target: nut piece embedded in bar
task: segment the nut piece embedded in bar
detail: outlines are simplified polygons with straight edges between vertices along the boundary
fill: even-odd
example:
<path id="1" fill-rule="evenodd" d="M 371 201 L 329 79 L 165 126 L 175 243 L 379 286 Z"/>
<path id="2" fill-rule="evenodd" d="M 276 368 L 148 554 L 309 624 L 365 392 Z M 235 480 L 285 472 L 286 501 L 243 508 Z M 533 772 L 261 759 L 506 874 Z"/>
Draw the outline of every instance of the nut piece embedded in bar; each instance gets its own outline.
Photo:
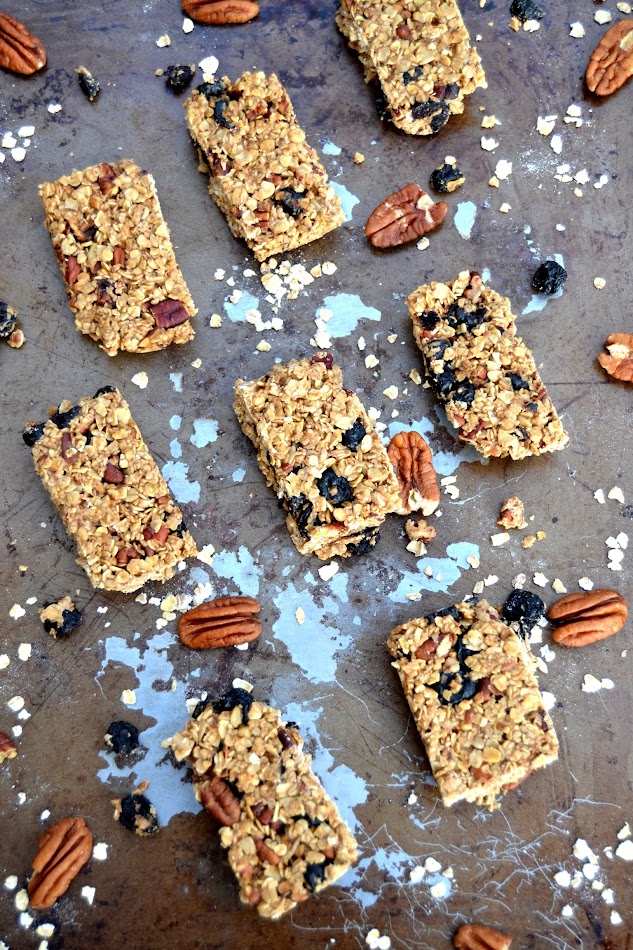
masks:
<path id="1" fill-rule="evenodd" d="M 249 642 L 257 638 L 261 631 L 261 623 L 254 617 L 261 609 L 257 601 L 247 596 L 226 596 L 204 603 L 188 611 L 178 619 L 178 635 L 183 644 L 194 649 L 203 649 L 237 645 Z"/>
<path id="2" fill-rule="evenodd" d="M 443 201 L 436 203 L 415 182 L 391 195 L 372 212 L 365 227 L 365 233 L 373 246 L 380 248 L 389 248 L 415 240 L 436 227 L 443 221 L 449 206 Z"/>
<path id="3" fill-rule="evenodd" d="M 479 924 L 467 924 L 460 927 L 453 937 L 453 943 L 456 950 L 508 950 L 511 945 L 512 939 L 506 934 Z"/>
<path id="4" fill-rule="evenodd" d="M 552 638 L 558 643 L 565 646 L 580 647 L 606 638 L 616 633 L 623 627 L 628 615 L 627 603 L 618 592 L 608 589 L 601 589 L 583 593 L 573 593 L 562 598 L 549 609 L 546 617 L 557 626 Z"/>
<path id="5" fill-rule="evenodd" d="M 234 825 L 239 820 L 241 812 L 239 802 L 235 797 L 228 785 L 217 775 L 213 775 L 210 780 L 205 779 L 199 783 L 199 797 L 203 806 L 221 825 L 226 827 Z"/>
<path id="6" fill-rule="evenodd" d="M 606 96 L 611 94 L 622 86 L 633 73 L 633 19 L 622 19 L 609 28 L 591 55 L 586 72 L 586 82 L 590 91 L 602 96 Z"/>
<path id="7" fill-rule="evenodd" d="M 67 817 L 62 819 L 40 837 L 38 853 L 33 861 L 34 874 L 28 884 L 29 905 L 36 909 L 43 909 L 52 906 L 58 898 L 64 894 L 80 870 L 90 857 L 93 843 L 93 837 L 84 819 Z"/>
<path id="8" fill-rule="evenodd" d="M 440 494 L 435 471 L 433 467 L 431 450 L 421 435 L 415 431 L 397 433 L 392 439 L 388 447 L 388 455 L 397 475 L 400 491 L 401 504 L 396 513 L 407 514 L 414 510 L 420 510 L 425 517 L 433 513 L 439 504 Z"/>

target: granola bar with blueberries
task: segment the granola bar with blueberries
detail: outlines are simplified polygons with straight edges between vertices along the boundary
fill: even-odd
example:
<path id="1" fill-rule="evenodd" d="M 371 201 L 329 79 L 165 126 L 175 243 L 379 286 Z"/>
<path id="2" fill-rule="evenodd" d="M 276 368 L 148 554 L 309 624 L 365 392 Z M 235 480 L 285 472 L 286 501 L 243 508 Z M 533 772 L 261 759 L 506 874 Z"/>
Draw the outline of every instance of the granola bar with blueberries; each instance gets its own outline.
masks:
<path id="1" fill-rule="evenodd" d="M 233 83 L 226 77 L 201 84 L 185 104 L 188 127 L 201 161 L 201 170 L 208 171 L 210 195 L 224 214 L 234 236 L 244 239 L 259 261 L 314 241 L 338 227 L 345 220 L 340 201 L 330 184 L 317 152 L 307 142 L 284 87 L 274 74 L 246 72 Z"/>
<path id="2" fill-rule="evenodd" d="M 113 356 L 122 351 L 145 353 L 163 349 L 173 343 L 187 343 L 195 334 L 190 319 L 197 311 L 176 260 L 168 226 L 162 214 L 153 177 L 127 158 L 113 164 L 102 163 L 40 185 L 39 192 L 45 213 L 45 220 L 65 283 L 77 329 L 94 339 L 108 355 Z"/>
<path id="3" fill-rule="evenodd" d="M 255 700 L 246 689 L 234 688 L 215 702 L 199 703 L 183 730 L 169 741 L 177 761 L 187 760 L 192 765 L 195 796 L 220 824 L 220 840 L 239 884 L 241 901 L 255 908 L 262 917 L 276 919 L 339 879 L 357 860 L 357 842 L 311 768 L 311 757 L 302 751 L 303 740 L 294 723 L 284 723 L 278 710 Z"/>
<path id="4" fill-rule="evenodd" d="M 364 68 L 366 82 L 379 81 L 384 113 L 398 127 L 411 134 L 432 135 L 445 125 L 451 115 L 460 114 L 464 111 L 464 97 L 473 93 L 477 87 L 486 87 L 485 76 L 478 53 L 470 43 L 470 36 L 455 0 L 342 0 L 336 22 L 358 55 Z"/>
<path id="5" fill-rule="evenodd" d="M 179 562 L 197 553 L 195 541 L 185 527 L 180 509 L 175 503 L 157 465 L 147 447 L 123 397 L 114 387 L 106 386 L 91 397 L 83 398 L 77 405 L 64 401 L 46 422 L 28 424 L 23 434 L 24 442 L 30 447 L 36 470 L 58 511 L 70 538 L 76 543 L 78 560 L 95 588 L 130 593 L 152 580 L 165 581 L 172 577 Z"/>
<path id="6" fill-rule="evenodd" d="M 388 640 L 389 649 L 445 805 L 464 800 L 494 807 L 497 795 L 513 788 L 533 771 L 555 761 L 558 755 L 558 742 L 551 718 L 545 708 L 534 672 L 534 659 L 525 641 L 504 623 L 495 609 L 484 600 L 460 603 L 424 617 L 413 619 L 393 629 Z"/>
<path id="7" fill-rule="evenodd" d="M 308 359 L 277 365 L 260 379 L 250 382 L 238 380 L 235 386 L 235 410 L 242 429 L 257 448 L 259 465 L 269 486 L 275 490 L 287 512 L 286 525 L 300 553 L 313 553 L 322 559 L 366 553 L 378 541 L 379 529 L 387 514 L 396 510 L 400 504 L 397 478 L 374 425 L 356 394 L 343 388 L 341 371 L 333 362 L 331 354 L 319 353 Z"/>
<path id="8" fill-rule="evenodd" d="M 433 282 L 419 288 L 407 298 L 415 340 L 422 353 L 424 368 L 431 388 L 444 406 L 449 421 L 461 440 L 472 445 L 485 457 L 509 457 L 515 460 L 565 448 L 569 439 L 538 372 L 532 353 L 521 337 L 516 335 L 515 319 L 508 300 L 484 285 L 478 273 L 464 271 L 450 284 Z"/>

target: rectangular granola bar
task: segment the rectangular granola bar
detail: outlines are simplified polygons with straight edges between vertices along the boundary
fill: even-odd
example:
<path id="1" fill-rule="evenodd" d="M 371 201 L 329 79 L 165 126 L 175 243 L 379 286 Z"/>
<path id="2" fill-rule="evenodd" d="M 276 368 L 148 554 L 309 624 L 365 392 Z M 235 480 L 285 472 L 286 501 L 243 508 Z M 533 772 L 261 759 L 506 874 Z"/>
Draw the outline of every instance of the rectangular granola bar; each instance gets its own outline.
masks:
<path id="1" fill-rule="evenodd" d="M 202 167 L 209 175 L 209 189 L 211 196 L 225 216 L 233 235 L 245 240 L 259 261 L 311 242 L 338 227 L 345 220 L 340 201 L 332 188 L 316 151 L 307 143 L 285 89 L 274 74 L 267 76 L 262 72 L 245 72 L 233 85 L 227 77 L 202 84 L 185 104 L 188 127 L 201 159 Z"/>
<path id="2" fill-rule="evenodd" d="M 538 372 L 532 353 L 516 332 L 515 319 L 508 300 L 483 284 L 478 273 L 463 271 L 451 284 L 433 283 L 420 287 L 407 298 L 415 340 L 422 352 L 424 368 L 432 389 L 444 405 L 449 422 L 456 428 L 460 439 L 472 445 L 485 457 L 507 457 L 517 459 L 565 448 L 569 439 Z"/>
<path id="3" fill-rule="evenodd" d="M 278 710 L 254 700 L 249 692 L 235 687 L 218 701 L 196 709 L 182 731 L 173 737 L 170 744 L 178 761 L 186 759 L 192 764 L 195 796 L 221 824 L 220 839 L 239 884 L 241 902 L 254 906 L 262 917 L 277 918 L 339 879 L 357 859 L 357 846 L 353 836 L 311 768 L 311 757 L 302 751 L 303 740 L 294 724 L 284 724 Z"/>
<path id="4" fill-rule="evenodd" d="M 336 22 L 363 64 L 366 82 L 379 81 L 386 113 L 396 126 L 411 134 L 428 135 L 437 132 L 447 121 L 451 115 L 463 113 L 465 96 L 486 85 L 485 76 L 478 53 L 470 44 L 470 37 L 455 0 L 342 0 Z"/>
<path id="5" fill-rule="evenodd" d="M 378 540 L 379 528 L 387 514 L 399 508 L 399 490 L 396 476 L 374 425 L 356 394 L 343 388 L 341 370 L 333 364 L 331 354 L 316 354 L 311 358 L 279 365 L 254 382 L 236 381 L 235 411 L 241 426 L 258 451 L 258 462 L 268 485 L 274 489 L 288 512 L 286 523 L 296 547 L 302 553 L 315 553 L 320 559 L 366 553 Z"/>
<path id="6" fill-rule="evenodd" d="M 115 356 L 120 350 L 143 353 L 160 350 L 172 343 L 185 343 L 195 336 L 190 319 L 197 312 L 175 257 L 168 226 L 161 211 L 153 177 L 126 158 L 115 164 L 102 163 L 40 185 L 39 192 L 45 211 L 45 220 L 65 282 L 77 329 L 94 339 L 108 355 Z"/>
<path id="7" fill-rule="evenodd" d="M 93 587 L 129 593 L 151 580 L 165 581 L 173 576 L 178 562 L 197 553 L 194 540 L 185 527 L 180 510 L 174 502 L 168 488 L 133 419 L 129 407 L 117 389 L 107 386 L 75 405 L 66 400 L 44 423 L 29 423 L 22 436 L 31 450 L 36 470 L 59 512 L 67 532 L 77 546 L 79 563 L 86 571 Z"/>
<path id="8" fill-rule="evenodd" d="M 534 660 L 523 640 L 501 621 L 497 611 L 485 601 L 461 603 L 425 617 L 413 619 L 391 631 L 388 646 L 425 748 L 444 803 L 449 806 L 462 799 L 494 807 L 495 797 L 518 784 L 534 770 L 555 761 L 558 755 L 558 743 L 551 718 L 545 709 L 533 671 Z"/>

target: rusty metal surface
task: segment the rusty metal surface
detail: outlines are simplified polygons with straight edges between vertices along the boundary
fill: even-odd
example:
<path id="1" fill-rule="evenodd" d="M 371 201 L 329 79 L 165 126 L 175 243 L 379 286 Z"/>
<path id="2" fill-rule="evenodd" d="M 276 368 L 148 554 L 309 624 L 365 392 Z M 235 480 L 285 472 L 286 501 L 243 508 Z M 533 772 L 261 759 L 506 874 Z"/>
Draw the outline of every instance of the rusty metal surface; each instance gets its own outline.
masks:
<path id="1" fill-rule="evenodd" d="M 260 19 L 243 27 L 182 32 L 178 0 L 65 3 L 9 0 L 4 7 L 42 39 L 49 54 L 46 71 L 27 79 L 0 74 L 2 129 L 37 126 L 25 162 L 0 165 L 3 230 L 0 296 L 18 308 L 28 343 L 18 352 L 0 346 L 1 646 L 11 664 L 0 672 L 0 730 L 22 724 L 18 758 L 0 767 L 0 873 L 25 884 L 41 831 L 66 814 L 85 815 L 97 840 L 109 843 L 108 861 L 92 861 L 50 913 L 39 912 L 31 929 L 20 926 L 13 893 L 0 886 L 0 935 L 12 950 L 39 946 L 35 925 L 55 922 L 50 948 L 165 948 L 359 947 L 374 926 L 397 947 L 446 949 L 458 924 L 474 919 L 509 932 L 520 950 L 574 947 L 631 950 L 631 864 L 603 853 L 627 819 L 633 823 L 631 733 L 632 623 L 616 637 L 580 651 L 559 649 L 539 683 L 557 697 L 553 715 L 561 743 L 560 761 L 509 794 L 493 816 L 466 804 L 443 810 L 384 644 L 395 623 L 461 599 L 479 578 L 499 576 L 486 593 L 493 603 L 502 603 L 519 571 L 549 604 L 556 596 L 530 582 L 536 570 L 576 591 L 580 576 L 631 595 L 630 551 L 619 574 L 607 569 L 606 538 L 632 529 L 631 387 L 608 381 L 595 361 L 609 332 L 631 331 L 630 202 L 633 182 L 629 121 L 633 84 L 603 102 L 584 94 L 584 65 L 604 29 L 593 22 L 594 3 L 551 0 L 538 34 L 511 33 L 505 3 L 463 4 L 490 82 L 434 140 L 412 139 L 380 123 L 356 58 L 335 29 L 331 0 L 263 0 Z M 317 561 L 298 555 L 231 410 L 234 378 L 255 378 L 277 360 L 310 354 L 315 314 L 327 295 L 354 294 L 383 315 L 332 341 L 346 381 L 387 423 L 429 420 L 430 446 L 447 460 L 460 450 L 437 416 L 429 393 L 407 380 L 418 361 L 403 298 L 427 279 L 451 280 L 461 268 L 490 269 L 492 286 L 508 296 L 572 439 L 567 451 L 521 463 L 463 461 L 456 471 L 459 499 L 443 498 L 437 539 L 428 551 L 442 577 L 430 583 L 404 545 L 401 518 L 390 518 L 374 553 L 342 564 L 336 586 L 320 581 Z M 273 925 L 243 907 L 208 815 L 180 812 L 151 840 L 138 839 L 113 821 L 110 801 L 148 776 L 164 810 L 159 741 L 187 719 L 183 697 L 227 688 L 235 675 L 254 682 L 257 694 L 302 717 L 323 783 L 355 820 L 362 865 L 352 877 Z M 21 441 L 22 426 L 65 398 L 74 400 L 108 383 L 120 387 L 161 467 L 171 460 L 175 437 L 200 496 L 183 507 L 199 546 L 212 542 L 221 556 L 209 569 L 197 561 L 163 590 L 149 589 L 150 597 L 193 589 L 191 568 L 206 569 L 217 593 L 235 593 L 245 577 L 263 604 L 264 633 L 246 654 L 232 649 L 195 657 L 177 642 L 174 622 L 157 632 L 157 607 L 91 590 Z M 339 269 L 281 307 L 284 331 L 264 333 L 272 351 L 256 352 L 259 336 L 248 323 L 229 321 L 222 304 L 232 289 L 212 276 L 220 266 L 260 302 L 263 320 L 271 316 L 259 278 L 242 275 L 254 263 L 244 246 L 233 240 L 197 169 L 180 102 L 153 72 L 174 62 L 196 62 L 212 52 L 231 78 L 252 67 L 280 73 L 311 143 L 335 142 L 342 153 L 323 156 L 331 175 L 358 198 L 351 222 L 290 259 L 307 265 L 332 259 Z M 199 311 L 195 342 L 146 357 L 108 357 L 75 330 L 37 196 L 37 184 L 72 170 L 127 155 L 152 172 L 182 268 Z M 447 153 L 457 157 L 467 182 L 449 199 L 450 213 L 423 253 L 413 245 L 386 254 L 370 249 L 361 230 L 368 215 L 385 196 L 413 180 L 423 185 Z M 153 750 L 130 773 L 104 779 L 103 733 L 117 717 L 137 723 Z M 546 539 L 525 551 L 516 537 L 498 550 L 490 545 L 501 500 L 518 493 Z M 563 254 L 569 277 L 563 296 L 525 315 L 535 263 L 553 253 Z M 52 641 L 37 618 L 37 607 L 70 592 L 85 615 L 84 624 L 65 641 Z M 581 870 L 571 848 L 582 837 L 601 858 L 598 879 L 615 893 L 612 907 L 586 879 L 579 889 L 557 887 L 552 878 L 559 869 Z M 454 874 L 446 899 L 433 898 L 428 878 L 411 885 L 409 871 L 431 856 Z M 534 128 L 537 115 L 557 114 L 564 149 L 559 158 Z M 81 95 L 73 70 L 82 63 L 101 80 L 102 92 L 92 107 Z M 591 174 L 580 198 L 553 174 L 562 161 Z M 452 221 L 459 202 L 468 201 L 478 208 L 470 241 L 461 237 Z M 479 546 L 481 569 L 468 571 L 449 555 L 465 542 Z M 201 446 L 192 445 L 193 422 L 216 419 L 219 437 Z M 513 161 L 513 174 L 497 191 L 487 184 L 499 157 Z M 615 688 L 591 695 L 580 690 L 585 673 L 612 678 Z M 413 572 L 423 595 L 419 604 L 406 601 L 397 588 Z M 574 102 L 589 121 L 579 129 L 560 118 Z M 6 703 L 22 695 L 32 718 L 22 722 Z M 136 687 L 143 698 L 132 710 L 120 703 L 121 690 Z M 306 609 L 306 624 L 290 632 L 295 597 Z M 480 130 L 481 106 L 503 123 L 490 132 Z M 617 484 L 626 503 L 593 499 Z M 480 149 L 481 133 L 501 142 L 493 154 Z M 586 37 L 570 39 L 569 23 L 582 20 Z M 32 643 L 32 657 L 23 663 L 16 653 L 21 642 Z M 92 907 L 79 896 L 84 884 L 97 888 Z M 144 391 L 130 381 L 142 369 L 150 378 Z M 392 383 L 402 391 L 395 403 L 382 395 Z M 166 31 L 173 45 L 159 50 L 154 41 Z M 224 316 L 221 329 L 208 328 L 213 311 Z M 368 352 L 381 360 L 375 371 L 364 366 Z M 602 190 L 591 186 L 602 172 L 610 177 Z M 27 612 L 15 621 L 8 613 L 15 603 Z M 63 105 L 54 116 L 45 108 L 52 100 Z M 181 373 L 181 393 L 169 378 Z"/>

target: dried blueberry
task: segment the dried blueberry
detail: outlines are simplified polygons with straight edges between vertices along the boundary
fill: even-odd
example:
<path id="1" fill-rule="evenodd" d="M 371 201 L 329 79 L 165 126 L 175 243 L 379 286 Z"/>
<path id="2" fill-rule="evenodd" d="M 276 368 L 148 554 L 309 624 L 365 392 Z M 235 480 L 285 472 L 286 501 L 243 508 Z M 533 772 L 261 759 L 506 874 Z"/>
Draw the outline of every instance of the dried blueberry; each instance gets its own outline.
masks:
<path id="1" fill-rule="evenodd" d="M 452 84 L 448 84 L 442 98 L 449 101 L 454 99 L 458 97 L 460 90 L 459 84 L 454 83 Z"/>
<path id="2" fill-rule="evenodd" d="M 60 429 L 67 428 L 72 420 L 78 415 L 81 410 L 81 406 L 74 406 L 64 412 L 56 411 L 49 419 Z"/>
<path id="3" fill-rule="evenodd" d="M 176 64 L 166 68 L 164 71 L 167 86 L 177 93 L 181 92 L 191 81 L 195 73 L 196 68 L 195 64 L 189 65 L 184 65 Z"/>
<path id="4" fill-rule="evenodd" d="M 310 828 L 314 828 L 318 827 L 323 823 L 321 819 L 316 818 L 312 818 L 306 814 L 302 814 L 296 816 L 294 820 L 297 821 L 301 820 L 305 820 Z"/>
<path id="5" fill-rule="evenodd" d="M 203 95 L 209 101 L 212 99 L 216 99 L 226 93 L 227 88 L 225 83 L 221 78 L 212 82 L 204 82 L 197 87 L 197 91 Z"/>
<path id="6" fill-rule="evenodd" d="M 77 68 L 78 80 L 81 90 L 89 101 L 93 102 L 100 90 L 100 83 L 84 66 Z"/>
<path id="7" fill-rule="evenodd" d="M 127 755 L 139 747 L 139 730 L 131 723 L 124 721 L 112 721 L 104 738 L 106 746 L 116 754 L 122 754 Z"/>
<path id="8" fill-rule="evenodd" d="M 337 505 L 341 505 L 352 497 L 352 490 L 349 481 L 344 477 L 336 474 L 332 468 L 327 468 L 317 482 L 317 486 L 320 494 L 329 501 Z"/>
<path id="9" fill-rule="evenodd" d="M 435 339 L 428 345 L 429 357 L 433 360 L 441 359 L 446 349 L 453 345 L 450 340 L 440 339 Z"/>
<path id="10" fill-rule="evenodd" d="M 535 402 L 530 401 L 526 404 L 525 408 L 530 411 L 534 412 L 538 411 L 538 404 Z"/>
<path id="11" fill-rule="evenodd" d="M 22 434 L 23 439 L 27 446 L 32 447 L 40 440 L 44 432 L 45 422 L 32 425 L 27 425 Z"/>
<path id="12" fill-rule="evenodd" d="M 381 86 L 376 93 L 376 106 L 379 117 L 382 121 L 390 121 L 392 116 L 388 99 Z"/>
<path id="13" fill-rule="evenodd" d="M 328 864 L 332 863 L 332 859 L 326 859 L 321 864 L 308 864 L 305 871 L 304 876 L 308 888 L 314 893 L 319 885 L 324 883 L 325 879 L 325 870 Z"/>
<path id="14" fill-rule="evenodd" d="M 366 434 L 365 428 L 360 418 L 357 418 L 352 427 L 342 433 L 341 442 L 352 451 L 356 451 L 360 443 Z"/>
<path id="15" fill-rule="evenodd" d="M 251 694 L 245 690 L 240 688 L 232 688 L 218 700 L 213 703 L 213 709 L 216 713 L 220 713 L 224 711 L 229 711 L 239 705 L 242 709 L 242 720 L 245 725 L 248 721 L 250 708 L 254 700 Z"/>
<path id="16" fill-rule="evenodd" d="M 467 407 L 471 406 L 475 396 L 475 388 L 467 379 L 458 384 L 452 394 L 452 398 L 454 402 L 464 403 Z"/>
<path id="17" fill-rule="evenodd" d="M 116 391 L 116 388 L 113 386 L 107 385 L 97 390 L 93 398 L 97 398 L 103 395 L 111 393 Z"/>
<path id="18" fill-rule="evenodd" d="M 544 15 L 544 10 L 532 1 L 534 0 L 512 0 L 510 7 L 510 15 L 517 18 L 523 22 L 530 20 L 536 20 L 541 19 Z"/>
<path id="19" fill-rule="evenodd" d="M 44 620 L 44 627 L 46 631 L 52 633 L 57 639 L 67 635 L 81 623 L 83 618 L 81 612 L 76 608 L 72 609 L 66 609 L 62 611 L 61 620 L 61 624 L 49 619 Z"/>
<path id="20" fill-rule="evenodd" d="M 285 213 L 294 218 L 298 218 L 303 211 L 300 201 L 305 197 L 305 192 L 298 192 L 288 187 L 281 189 L 281 193 L 285 195 L 280 201 L 281 206 Z"/>
<path id="21" fill-rule="evenodd" d="M 201 700 L 197 703 L 192 712 L 191 717 L 193 720 L 197 720 L 204 710 L 206 709 L 210 702 L 210 698 L 206 698 L 208 699 Z"/>
<path id="22" fill-rule="evenodd" d="M 287 502 L 288 509 L 295 521 L 300 534 L 305 538 L 309 538 L 309 533 L 307 527 L 313 508 L 312 502 L 302 493 L 301 495 L 289 498 Z"/>
<path id="23" fill-rule="evenodd" d="M 552 260 L 547 260 L 538 267 L 533 276 L 532 283 L 535 290 L 542 293 L 549 294 L 554 294 L 561 288 L 567 279 L 568 275 L 564 267 Z"/>
<path id="24" fill-rule="evenodd" d="M 430 100 L 428 101 L 415 103 L 412 108 L 411 112 L 413 119 L 420 119 L 429 117 L 441 111 L 444 107 L 441 103 Z"/>
<path id="25" fill-rule="evenodd" d="M 507 375 L 511 382 L 513 390 L 518 391 L 525 389 L 529 389 L 529 382 L 523 379 L 519 375 L 512 373 L 508 373 Z"/>
<path id="26" fill-rule="evenodd" d="M 464 318 L 464 325 L 467 332 L 472 332 L 475 328 L 479 326 L 488 319 L 488 312 L 486 308 L 481 307 L 473 311 L 466 311 Z"/>
<path id="27" fill-rule="evenodd" d="M 465 322 L 468 313 L 455 302 L 453 302 L 448 309 L 446 313 L 446 320 L 452 328 L 456 328 L 460 325 Z"/>
<path id="28" fill-rule="evenodd" d="M 8 338 L 15 329 L 17 320 L 17 312 L 10 306 L 3 302 L 0 302 L 0 338 Z"/>
<path id="29" fill-rule="evenodd" d="M 411 82 L 415 82 L 421 78 L 423 74 L 424 70 L 424 65 L 419 65 L 411 71 L 405 71 L 403 75 L 403 82 L 405 86 L 409 85 Z"/>
<path id="30" fill-rule="evenodd" d="M 235 124 L 226 119 L 225 114 L 227 108 L 229 104 L 228 100 L 224 99 L 218 99 L 215 104 L 213 111 L 215 121 L 221 126 L 230 130 L 235 129 Z"/>
<path id="31" fill-rule="evenodd" d="M 423 328 L 427 330 L 431 330 L 435 328 L 435 327 L 439 321 L 439 315 L 434 311 L 429 311 L 421 313 L 420 320 Z"/>
<path id="32" fill-rule="evenodd" d="M 143 794 L 136 792 L 121 800 L 120 807 L 119 821 L 125 827 L 139 835 L 146 836 L 156 834 L 160 829 L 156 809 Z"/>
<path id="33" fill-rule="evenodd" d="M 430 688 L 437 692 L 439 700 L 445 705 L 456 705 L 462 701 L 467 699 L 471 699 L 478 691 L 478 683 L 462 673 L 450 673 L 442 672 L 438 683 L 430 684 Z M 450 689 L 457 676 L 461 676 L 462 685 L 456 692 L 451 692 Z"/>
<path id="34" fill-rule="evenodd" d="M 442 372 L 435 374 L 430 377 L 430 383 L 435 392 L 441 397 L 448 398 L 458 385 L 457 379 L 453 370 L 445 366 Z"/>
<path id="35" fill-rule="evenodd" d="M 506 623 L 518 623 L 520 633 L 524 636 L 538 621 L 545 614 L 545 604 L 537 595 L 529 591 L 514 589 L 506 600 L 501 611 L 501 616 Z"/>
<path id="36" fill-rule="evenodd" d="M 432 623 L 436 621 L 439 618 L 450 616 L 455 620 L 459 622 L 460 616 L 460 610 L 455 606 L 453 605 L 443 609 L 432 614 L 426 615 L 425 619 Z"/>
<path id="37" fill-rule="evenodd" d="M 435 191 L 443 194 L 447 193 L 451 193 L 461 186 L 465 180 L 464 176 L 456 165 L 451 165 L 445 163 L 434 170 L 430 177 L 430 182 L 431 186 Z"/>
<path id="38" fill-rule="evenodd" d="M 441 129 L 447 122 L 450 116 L 450 109 L 444 102 L 441 106 L 440 112 L 432 118 L 430 125 L 431 132 L 435 133 Z"/>
<path id="39" fill-rule="evenodd" d="M 175 533 L 179 538 L 183 538 L 185 532 L 188 530 L 184 521 L 181 521 L 179 525 L 175 528 Z"/>
<path id="40" fill-rule="evenodd" d="M 357 542 L 351 542 L 346 545 L 346 549 L 351 556 L 360 556 L 366 554 L 377 544 L 380 539 L 379 528 L 370 528 L 365 530 L 361 539 Z"/>

